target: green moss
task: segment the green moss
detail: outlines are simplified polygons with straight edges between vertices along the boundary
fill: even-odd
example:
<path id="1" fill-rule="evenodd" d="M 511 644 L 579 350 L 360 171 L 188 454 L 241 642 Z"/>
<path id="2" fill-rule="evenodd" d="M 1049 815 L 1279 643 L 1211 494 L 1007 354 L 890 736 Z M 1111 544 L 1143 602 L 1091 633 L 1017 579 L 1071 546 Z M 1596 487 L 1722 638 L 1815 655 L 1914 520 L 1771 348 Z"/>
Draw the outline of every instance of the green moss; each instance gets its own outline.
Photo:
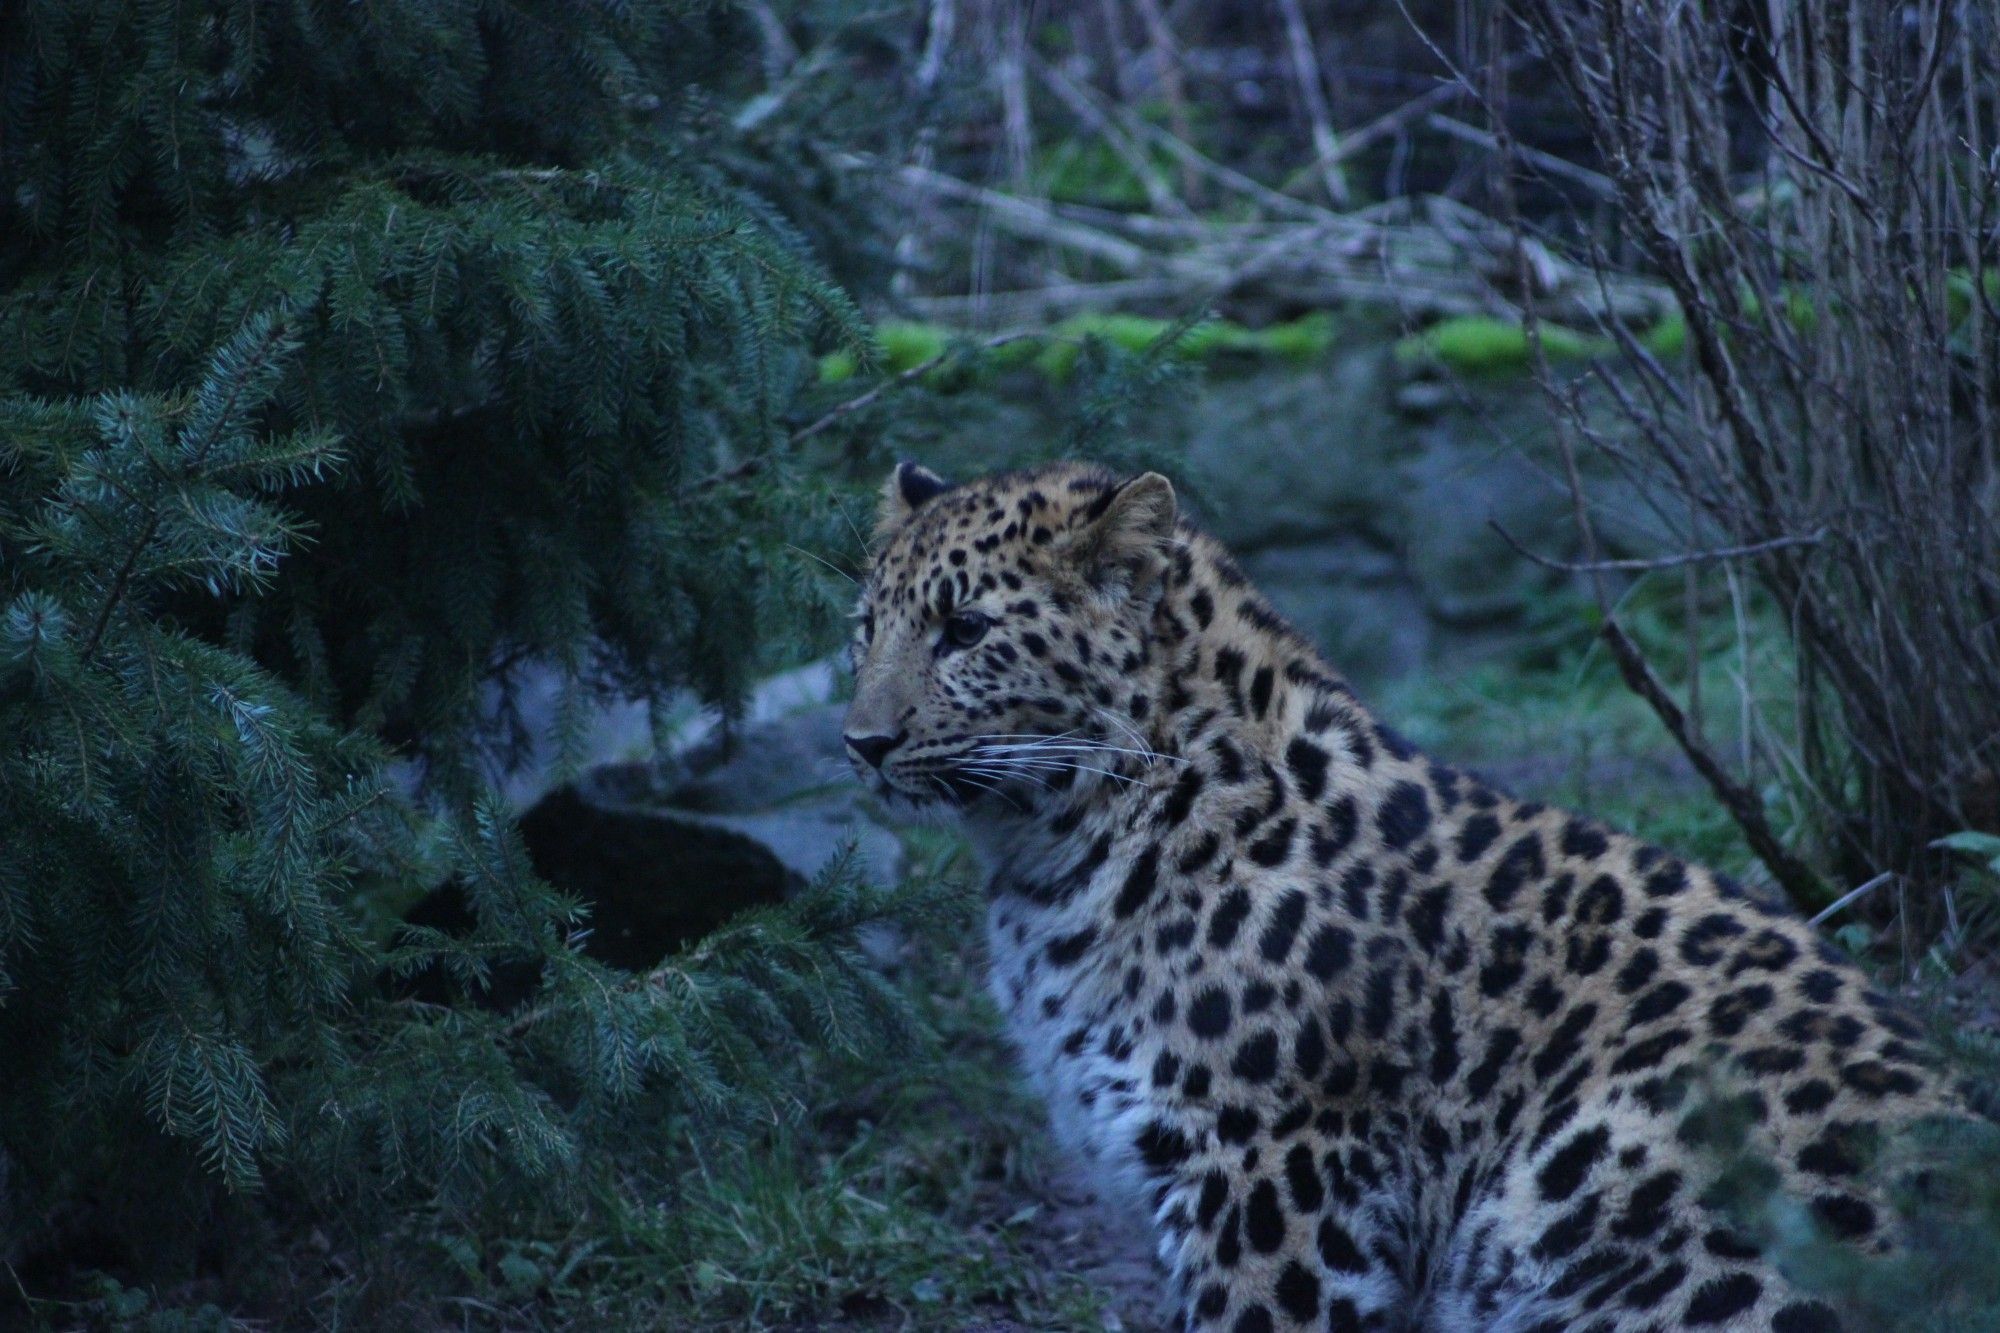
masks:
<path id="1" fill-rule="evenodd" d="M 1676 308 L 1657 322 L 1638 339 L 1642 346 L 1655 357 L 1666 359 L 1678 357 L 1685 351 L 1687 327 L 1684 315 Z"/>
<path id="2" fill-rule="evenodd" d="M 1096 338 L 1133 354 L 1145 351 L 1172 328 L 1171 322 L 1161 318 L 1117 312 L 1087 312 L 1066 319 L 1050 330 L 1052 336 L 1034 358 L 1034 364 L 1051 379 L 1060 382 L 1066 379 L 1074 368 L 1084 339 Z M 1188 356 L 1188 339 L 1197 329 L 1189 329 L 1169 351 L 1169 355 Z"/>
<path id="3" fill-rule="evenodd" d="M 1269 354 L 1297 361 L 1307 361 L 1324 355 L 1331 349 L 1337 333 L 1336 321 L 1329 312 L 1314 312 L 1293 320 L 1269 326 L 1251 335 L 1258 349 Z"/>
<path id="4" fill-rule="evenodd" d="M 1054 381 L 1064 381 L 1073 370 L 1083 341 L 1097 337 L 1132 355 L 1144 352 L 1170 331 L 1174 323 L 1164 318 L 1119 312 L 1089 312 L 1073 316 L 1052 327 L 1045 338 L 1026 338 L 978 354 L 988 366 L 1004 369 L 1033 365 Z M 1204 362 L 1222 356 L 1278 357 L 1303 363 L 1326 353 L 1334 342 L 1339 326 L 1329 312 L 1315 312 L 1254 331 L 1229 320 L 1208 320 L 1185 329 L 1168 352 L 1173 358 Z M 910 321 L 885 321 L 875 329 L 883 372 L 897 375 L 941 356 L 962 333 L 942 326 Z M 861 367 L 853 352 L 840 350 L 821 356 L 817 373 L 821 384 L 840 384 L 856 377 Z"/>
<path id="5" fill-rule="evenodd" d="M 844 382 L 852 378 L 858 370 L 858 360 L 852 352 L 845 349 L 839 349 L 821 356 L 818 365 L 818 380 L 824 384 L 834 384 Z"/>
<path id="6" fill-rule="evenodd" d="M 1324 354 L 1333 345 L 1338 324 L 1329 312 L 1313 312 L 1299 318 L 1253 330 L 1229 320 L 1207 320 L 1182 332 L 1168 354 L 1184 360 L 1209 361 L 1222 356 L 1273 356 L 1302 362 Z M 1070 317 L 1052 330 L 1060 339 L 1047 345 L 1035 359 L 1038 366 L 1059 381 L 1074 367 L 1080 340 L 1096 336 L 1130 353 L 1144 352 L 1171 330 L 1170 320 L 1129 314 L 1098 312 Z"/>
<path id="7" fill-rule="evenodd" d="M 945 354 L 954 334 L 951 330 L 936 325 L 906 321 L 884 321 L 876 327 L 876 338 L 881 350 L 884 369 L 892 374 L 901 373 Z"/>
<path id="8" fill-rule="evenodd" d="M 1167 319 L 1116 312 L 1091 312 L 1073 317 L 1057 326 L 1056 332 L 1075 338 L 1098 337 L 1130 353 L 1144 352 L 1173 327 Z M 1188 340 L 1200 326 L 1184 332 L 1173 350 L 1183 352 L 1188 348 Z"/>
<path id="9" fill-rule="evenodd" d="M 1406 364 L 1433 362 L 1464 374 L 1488 375 L 1518 372 L 1528 368 L 1532 356 L 1526 331 L 1519 323 L 1488 316 L 1461 316 L 1449 318 L 1399 341 L 1394 351 L 1398 360 Z M 1611 349 L 1608 342 L 1559 325 L 1543 323 L 1539 330 L 1543 351 L 1553 361 L 1578 360 L 1605 354 Z"/>
<path id="10" fill-rule="evenodd" d="M 1971 274 L 1964 269 L 1954 269 L 1947 276 L 1948 317 L 1955 324 L 1966 319 L 1971 312 L 1975 286 Z M 1980 282 L 1989 301 L 2000 301 L 2000 269 L 1988 268 L 1983 273 Z"/>
<path id="11" fill-rule="evenodd" d="M 891 320 L 880 323 L 875 329 L 881 369 L 890 374 L 899 374 L 941 356 L 947 349 L 955 333 L 945 327 L 917 322 Z M 821 357 L 818 364 L 818 380 L 824 384 L 837 384 L 851 379 L 859 372 L 860 362 L 853 352 L 840 348 Z"/>

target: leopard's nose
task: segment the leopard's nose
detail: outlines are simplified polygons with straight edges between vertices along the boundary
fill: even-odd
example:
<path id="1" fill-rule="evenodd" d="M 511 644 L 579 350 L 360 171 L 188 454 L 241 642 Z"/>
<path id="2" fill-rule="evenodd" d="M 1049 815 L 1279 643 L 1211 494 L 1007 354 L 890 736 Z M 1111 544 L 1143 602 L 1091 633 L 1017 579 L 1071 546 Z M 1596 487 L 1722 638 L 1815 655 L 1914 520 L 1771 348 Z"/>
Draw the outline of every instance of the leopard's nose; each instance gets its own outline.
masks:
<path id="1" fill-rule="evenodd" d="M 868 735 L 864 736 L 844 735 L 843 740 L 848 748 L 871 766 L 879 769 L 890 752 L 907 739 L 909 733 L 905 730 L 893 736 L 881 735 Z"/>

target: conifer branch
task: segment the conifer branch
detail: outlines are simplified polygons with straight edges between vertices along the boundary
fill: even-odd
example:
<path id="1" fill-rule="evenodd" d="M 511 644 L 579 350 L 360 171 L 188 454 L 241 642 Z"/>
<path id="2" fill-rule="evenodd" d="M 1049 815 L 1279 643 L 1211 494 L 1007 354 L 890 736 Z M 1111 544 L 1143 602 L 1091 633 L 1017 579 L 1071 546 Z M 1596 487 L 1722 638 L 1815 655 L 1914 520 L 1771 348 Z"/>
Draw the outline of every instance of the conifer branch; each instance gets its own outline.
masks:
<path id="1" fill-rule="evenodd" d="M 228 392 L 193 451 L 185 470 L 190 474 L 199 473 L 227 427 L 234 424 L 238 402 L 251 385 L 254 374 L 263 369 L 288 346 L 284 319 L 268 315 L 258 317 L 239 337 L 217 354 L 214 368 L 220 371 L 226 358 L 244 357 L 238 372 L 230 376 Z M 79 654 L 84 666 L 92 665 L 114 611 L 128 591 L 140 559 L 156 539 L 166 515 L 161 503 L 166 482 L 160 477 L 147 501 L 148 516 L 116 571 Z M 254 344 L 238 353 L 239 343 Z"/>

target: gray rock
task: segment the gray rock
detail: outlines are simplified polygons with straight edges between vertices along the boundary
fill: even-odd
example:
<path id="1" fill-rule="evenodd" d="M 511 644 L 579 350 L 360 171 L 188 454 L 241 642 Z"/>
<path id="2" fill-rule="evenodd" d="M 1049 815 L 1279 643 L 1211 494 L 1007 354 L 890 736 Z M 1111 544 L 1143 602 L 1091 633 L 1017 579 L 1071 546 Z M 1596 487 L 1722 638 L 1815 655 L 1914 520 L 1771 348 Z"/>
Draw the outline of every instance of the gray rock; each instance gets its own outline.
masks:
<path id="1" fill-rule="evenodd" d="M 1399 536 L 1409 571 L 1431 617 L 1450 630 L 1475 631 L 1507 623 L 1550 585 L 1548 573 L 1512 550 L 1490 526 L 1495 521 L 1527 547 L 1561 557 L 1573 543 L 1570 500 L 1559 473 L 1533 451 L 1503 439 L 1466 437 L 1464 423 L 1448 418 L 1419 432 L 1425 446 L 1403 458 L 1398 469 L 1401 484 Z"/>
<path id="2" fill-rule="evenodd" d="M 754 811 L 814 795 L 852 790 L 853 778 L 844 755 L 839 732 L 845 704 L 825 703 L 738 729 L 725 739 L 718 734 L 680 756 L 683 779 L 670 785 L 663 795 L 668 802 L 688 809 L 724 813 Z"/>
<path id="3" fill-rule="evenodd" d="M 1364 689 L 1382 680 L 1421 669 L 1432 651 L 1436 632 L 1425 613 L 1420 592 L 1399 560 L 1389 553 L 1353 539 L 1334 539 L 1317 544 L 1279 547 L 1252 552 L 1242 562 L 1246 573 L 1287 619 L 1324 651 L 1332 663 Z"/>
<path id="4" fill-rule="evenodd" d="M 903 846 L 893 833 L 870 822 L 859 809 L 857 800 L 852 797 L 809 803 L 758 813 L 726 815 L 690 815 L 709 825 L 741 833 L 768 848 L 788 869 L 809 881 L 822 872 L 844 845 L 852 842 L 862 873 L 875 884 L 893 884 L 902 876 Z"/>
<path id="5" fill-rule="evenodd" d="M 1320 538 L 1380 531 L 1376 522 L 1395 493 L 1394 456 L 1404 432 L 1389 403 L 1390 371 L 1387 347 L 1371 346 L 1336 351 L 1323 364 L 1308 368 L 1278 367 L 1210 384 L 1189 408 L 1189 466 L 1194 475 L 1196 507 L 1205 527 L 1241 555 L 1265 546 L 1299 544 Z"/>
<path id="6" fill-rule="evenodd" d="M 580 786 L 589 799 L 608 806 L 651 809 L 753 838 L 802 879 L 814 879 L 845 843 L 854 842 L 864 873 L 877 883 L 893 883 L 903 872 L 902 846 L 894 834 L 868 820 L 840 738 L 843 704 L 819 703 L 730 730 L 710 732 L 701 743 L 663 764 L 612 766 L 593 773 Z"/>

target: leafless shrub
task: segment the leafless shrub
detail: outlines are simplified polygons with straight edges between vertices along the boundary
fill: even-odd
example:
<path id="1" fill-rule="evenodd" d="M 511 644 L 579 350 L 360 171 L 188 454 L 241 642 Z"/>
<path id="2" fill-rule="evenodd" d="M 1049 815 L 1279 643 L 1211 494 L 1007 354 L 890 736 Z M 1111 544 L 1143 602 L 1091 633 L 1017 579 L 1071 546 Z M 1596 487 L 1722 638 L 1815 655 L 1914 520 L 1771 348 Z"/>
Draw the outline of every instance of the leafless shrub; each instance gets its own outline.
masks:
<path id="1" fill-rule="evenodd" d="M 1888 869 L 1922 882 L 1938 871 L 1928 844 L 1955 829 L 2000 827 L 2000 271 L 2000 157 L 1994 149 L 2000 41 L 1993 0 L 1516 0 L 1514 14 L 1572 94 L 1644 264 L 1671 288 L 1686 326 L 1684 355 L 1658 357 L 1623 327 L 1606 326 L 1623 353 L 1602 378 L 1622 423 L 1572 417 L 1596 445 L 1650 476 L 1662 513 L 1692 514 L 1690 545 L 1759 548 L 1745 562 L 1785 611 L 1796 640 L 1800 679 L 1795 773 L 1822 807 L 1832 865 L 1847 877 Z"/>

